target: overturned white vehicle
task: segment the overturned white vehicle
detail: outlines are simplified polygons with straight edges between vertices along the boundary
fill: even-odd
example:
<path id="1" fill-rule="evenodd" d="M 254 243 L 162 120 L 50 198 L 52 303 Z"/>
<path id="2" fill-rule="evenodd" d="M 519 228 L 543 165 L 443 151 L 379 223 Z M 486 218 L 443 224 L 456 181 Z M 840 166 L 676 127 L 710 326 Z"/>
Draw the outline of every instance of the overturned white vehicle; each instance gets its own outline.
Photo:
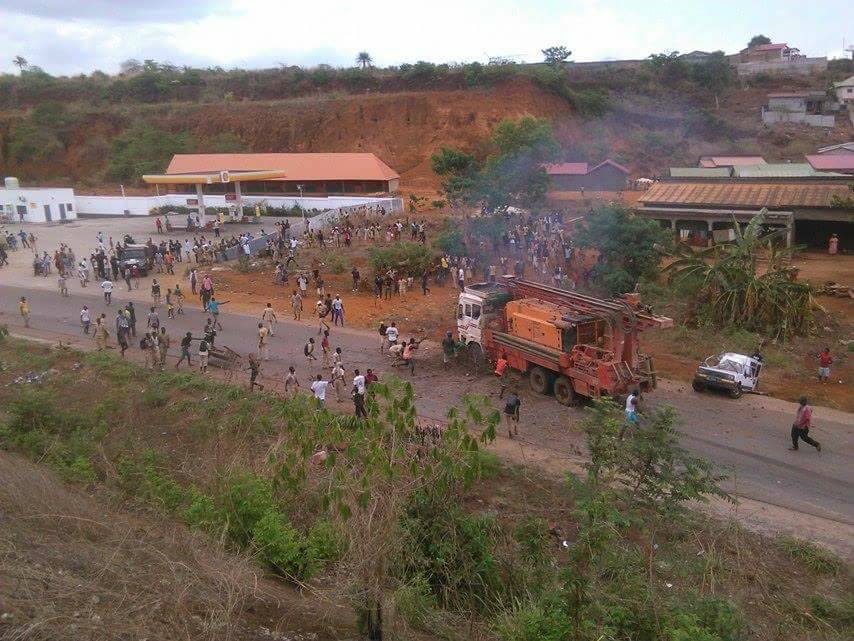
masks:
<path id="1" fill-rule="evenodd" d="M 707 389 L 717 389 L 727 391 L 732 399 L 740 398 L 744 392 L 755 392 L 758 388 L 760 374 L 762 367 L 762 357 L 757 354 L 750 356 L 734 353 L 725 353 L 707 358 L 703 364 L 699 366 L 694 378 L 692 386 L 695 391 L 701 392 Z"/>

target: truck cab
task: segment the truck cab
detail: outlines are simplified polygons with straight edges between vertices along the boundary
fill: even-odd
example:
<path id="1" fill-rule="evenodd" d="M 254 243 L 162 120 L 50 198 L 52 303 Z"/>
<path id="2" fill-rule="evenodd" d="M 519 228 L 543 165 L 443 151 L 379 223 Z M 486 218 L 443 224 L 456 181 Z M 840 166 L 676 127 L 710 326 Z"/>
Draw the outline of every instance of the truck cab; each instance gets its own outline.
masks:
<path id="1" fill-rule="evenodd" d="M 126 244 L 122 249 L 119 256 L 119 263 L 122 273 L 133 266 L 136 266 L 141 276 L 145 276 L 153 268 L 153 253 L 150 246 L 143 244 Z"/>
<path id="2" fill-rule="evenodd" d="M 459 294 L 457 309 L 457 331 L 460 340 L 467 344 L 482 346 L 482 332 L 487 320 L 495 315 L 497 309 L 511 297 L 507 289 L 495 283 L 476 283 L 465 287 L 464 291 Z"/>

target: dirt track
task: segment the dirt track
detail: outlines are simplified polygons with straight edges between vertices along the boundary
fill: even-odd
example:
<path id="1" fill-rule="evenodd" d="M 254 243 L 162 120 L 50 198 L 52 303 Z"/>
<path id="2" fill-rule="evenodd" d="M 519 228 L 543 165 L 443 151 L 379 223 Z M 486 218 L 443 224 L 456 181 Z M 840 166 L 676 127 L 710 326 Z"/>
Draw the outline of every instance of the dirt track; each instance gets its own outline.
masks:
<path id="1" fill-rule="evenodd" d="M 683 445 L 730 471 L 729 490 L 746 499 L 738 512 L 738 518 L 763 531 L 791 533 L 829 545 L 849 558 L 854 558 L 854 509 L 849 498 L 854 494 L 854 475 L 850 463 L 854 440 L 854 416 L 823 408 L 816 408 L 814 436 L 823 442 L 824 452 L 820 454 L 811 449 L 788 452 L 788 433 L 794 411 L 794 404 L 766 397 L 745 397 L 737 401 L 714 395 L 695 395 L 687 385 L 663 381 L 658 391 L 649 397 L 650 404 L 669 403 L 676 407 L 682 420 Z M 557 474 L 575 468 L 584 460 L 583 437 L 577 425 L 584 411 L 565 408 L 550 398 L 536 396 L 522 384 L 523 411 L 522 438 L 515 442 L 500 436 L 494 447 L 505 457 L 518 462 L 532 463 Z M 99 294 L 79 294 L 63 299 L 53 292 L 0 286 L 0 323 L 8 324 L 13 334 L 25 334 L 53 341 L 60 336 L 77 348 L 92 349 L 92 341 L 80 334 L 76 315 L 84 302 L 97 312 L 107 311 L 111 326 L 115 305 L 123 303 L 127 292 L 116 290 L 113 309 L 105 308 Z M 442 369 L 437 346 L 425 342 L 413 382 L 421 415 L 439 420 L 463 391 L 495 395 L 494 383 L 489 376 L 471 377 L 464 368 Z M 309 336 L 317 336 L 315 323 L 282 321 L 272 342 L 273 360 L 264 366 L 265 382 L 280 387 L 285 367 L 294 364 L 304 385 L 320 368 L 306 368 L 301 346 Z M 373 367 L 381 374 L 389 371 L 389 359 L 379 354 L 377 337 L 371 332 L 349 328 L 332 330 L 332 346 L 342 346 L 347 369 Z M 216 341 L 244 353 L 254 348 L 257 317 L 224 313 L 222 320 L 225 330 Z M 186 317 L 166 323 L 174 339 L 188 329 L 198 335 L 205 321 L 200 309 L 190 307 Z M 17 299 L 26 294 L 32 302 L 32 331 L 24 332 L 17 311 Z M 349 412 L 348 402 L 340 407 Z M 396 372 L 406 378 L 409 372 Z"/>

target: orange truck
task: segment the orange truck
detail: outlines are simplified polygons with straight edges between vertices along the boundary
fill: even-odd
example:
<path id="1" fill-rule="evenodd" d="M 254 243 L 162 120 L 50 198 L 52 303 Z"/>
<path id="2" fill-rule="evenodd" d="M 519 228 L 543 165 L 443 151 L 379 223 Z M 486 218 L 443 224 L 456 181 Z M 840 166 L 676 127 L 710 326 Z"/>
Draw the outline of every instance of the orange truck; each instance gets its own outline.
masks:
<path id="1" fill-rule="evenodd" d="M 673 327 L 673 320 L 641 311 L 638 296 L 630 294 L 622 298 L 605 300 L 506 275 L 494 283 L 481 283 L 468 286 L 459 295 L 457 318 L 458 333 L 473 360 L 506 358 L 510 367 L 528 375 L 531 388 L 538 393 L 553 394 L 561 404 L 573 405 L 583 398 L 599 399 L 602 395 L 619 396 L 635 389 L 646 391 L 656 388 L 656 376 L 652 357 L 640 353 L 639 334 L 644 329 Z"/>

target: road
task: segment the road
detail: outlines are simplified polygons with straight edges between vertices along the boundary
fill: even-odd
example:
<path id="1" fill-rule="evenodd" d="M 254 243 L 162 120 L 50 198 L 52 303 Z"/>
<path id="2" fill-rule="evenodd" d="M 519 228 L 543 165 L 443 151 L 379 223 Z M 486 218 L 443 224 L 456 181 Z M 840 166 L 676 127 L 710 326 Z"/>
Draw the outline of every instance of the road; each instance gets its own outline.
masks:
<path id="1" fill-rule="evenodd" d="M 854 415 L 816 407 L 812 435 L 823 443 L 822 454 L 805 445 L 797 452 L 788 451 L 789 431 L 796 408 L 792 403 L 762 396 L 746 396 L 736 401 L 714 393 L 696 394 L 685 384 L 663 380 L 658 390 L 649 396 L 649 404 L 669 403 L 680 413 L 682 442 L 687 449 L 715 463 L 730 475 L 726 488 L 743 500 L 738 516 L 766 533 L 782 531 L 823 542 L 849 558 L 854 558 L 854 466 L 850 465 L 854 442 Z M 521 439 L 512 441 L 502 436 L 495 445 L 499 452 L 519 461 L 537 464 L 555 473 L 578 465 L 584 458 L 584 438 L 578 426 L 585 410 L 562 407 L 550 398 L 534 395 L 523 383 Z M 7 324 L 13 333 L 24 333 L 16 302 L 27 295 L 32 309 L 31 334 L 52 338 L 60 336 L 80 348 L 91 349 L 91 340 L 80 333 L 78 313 L 84 303 L 97 313 L 106 312 L 112 329 L 116 307 L 132 296 L 140 318 L 145 318 L 145 292 L 127 292 L 118 285 L 110 308 L 105 306 L 98 290 L 78 290 L 66 299 L 51 291 L 0 285 L 0 324 Z M 424 343 L 414 377 L 402 369 L 396 373 L 413 381 L 420 415 L 438 420 L 463 392 L 487 393 L 497 402 L 494 381 L 488 376 L 471 376 L 462 368 L 442 369 L 438 346 Z M 280 384 L 287 366 L 295 365 L 303 385 L 321 369 L 307 366 L 301 350 L 308 337 L 318 335 L 315 322 L 286 320 L 287 310 L 277 310 L 281 318 L 271 345 L 272 360 L 263 367 L 266 381 Z M 389 359 L 379 353 L 379 335 L 362 329 L 332 328 L 332 346 L 342 348 L 347 369 L 372 367 L 380 373 L 390 371 Z M 243 354 L 255 349 L 258 317 L 225 313 L 220 316 L 225 330 L 217 337 L 217 345 L 226 345 Z M 194 301 L 186 306 L 187 314 L 173 321 L 164 321 L 173 340 L 188 330 L 199 336 L 206 317 Z"/>

